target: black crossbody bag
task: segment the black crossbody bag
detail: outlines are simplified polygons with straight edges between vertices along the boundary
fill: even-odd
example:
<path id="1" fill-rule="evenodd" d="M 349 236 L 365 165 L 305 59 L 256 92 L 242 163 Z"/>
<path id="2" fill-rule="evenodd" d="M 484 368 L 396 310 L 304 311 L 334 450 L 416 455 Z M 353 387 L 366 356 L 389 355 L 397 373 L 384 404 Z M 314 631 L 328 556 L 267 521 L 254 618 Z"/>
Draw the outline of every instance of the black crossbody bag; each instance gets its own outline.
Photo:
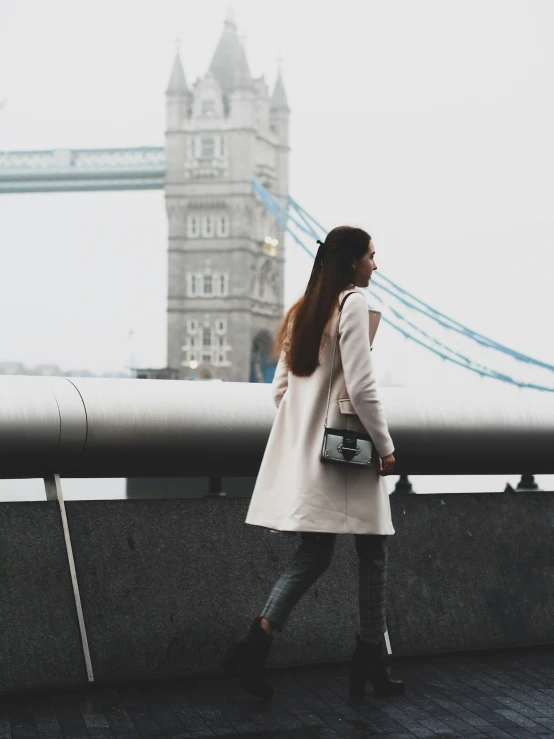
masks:
<path id="1" fill-rule="evenodd" d="M 371 438 L 368 434 L 360 433 L 344 429 L 327 428 L 328 417 L 330 404 L 331 392 L 339 330 L 340 317 L 346 300 L 354 292 L 350 292 L 343 298 L 339 310 L 330 377 L 322 448 L 320 458 L 323 463 L 336 463 L 359 467 L 372 468 L 373 444 Z"/>

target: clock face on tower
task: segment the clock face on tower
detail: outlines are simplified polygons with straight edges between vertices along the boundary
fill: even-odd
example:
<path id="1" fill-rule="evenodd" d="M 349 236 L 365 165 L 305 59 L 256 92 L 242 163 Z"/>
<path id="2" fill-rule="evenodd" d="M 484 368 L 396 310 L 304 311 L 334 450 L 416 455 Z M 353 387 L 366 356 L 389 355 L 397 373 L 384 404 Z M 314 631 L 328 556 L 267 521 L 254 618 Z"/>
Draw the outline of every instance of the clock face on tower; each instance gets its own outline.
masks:
<path id="1" fill-rule="evenodd" d="M 270 257 L 275 257 L 277 254 L 277 248 L 279 243 L 278 239 L 270 237 L 266 237 L 263 242 L 262 249 L 264 254 Z"/>

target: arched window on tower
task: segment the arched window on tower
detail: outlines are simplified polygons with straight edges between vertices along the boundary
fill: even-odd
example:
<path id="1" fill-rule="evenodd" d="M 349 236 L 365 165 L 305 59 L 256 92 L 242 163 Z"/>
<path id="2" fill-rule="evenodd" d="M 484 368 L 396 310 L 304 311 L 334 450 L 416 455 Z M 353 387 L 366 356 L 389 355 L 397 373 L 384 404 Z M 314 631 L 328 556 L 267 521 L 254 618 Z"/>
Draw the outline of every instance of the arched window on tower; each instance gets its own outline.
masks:
<path id="1" fill-rule="evenodd" d="M 200 154 L 202 158 L 214 158 L 215 154 L 215 141 L 214 137 L 206 137 L 202 136 L 200 141 L 201 145 L 200 150 Z"/>
<path id="2" fill-rule="evenodd" d="M 204 275 L 204 294 L 207 295 L 211 295 L 213 290 L 211 289 L 213 288 L 212 283 L 212 275 L 206 274 L 208 275 Z"/>
<path id="3" fill-rule="evenodd" d="M 217 218 L 217 235 L 220 237 L 227 237 L 229 234 L 229 221 L 227 215 L 222 215 Z"/>
<path id="4" fill-rule="evenodd" d="M 211 99 L 202 100 L 201 109 L 201 115 L 204 117 L 213 117 L 215 114 L 215 100 Z"/>

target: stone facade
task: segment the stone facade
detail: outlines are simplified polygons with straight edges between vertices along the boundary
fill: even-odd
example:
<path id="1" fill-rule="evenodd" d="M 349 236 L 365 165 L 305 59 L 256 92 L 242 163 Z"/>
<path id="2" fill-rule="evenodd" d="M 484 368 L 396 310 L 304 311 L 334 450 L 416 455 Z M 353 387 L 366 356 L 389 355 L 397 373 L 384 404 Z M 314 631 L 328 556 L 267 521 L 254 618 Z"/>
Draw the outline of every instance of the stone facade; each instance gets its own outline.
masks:
<path id="1" fill-rule="evenodd" d="M 233 19 L 228 17 L 207 74 L 189 89 L 178 53 L 167 90 L 166 173 L 165 190 L 169 229 L 168 266 L 168 370 L 178 370 L 181 379 L 219 379 L 233 381 L 270 381 L 275 361 L 272 355 L 275 332 L 284 310 L 284 231 L 252 193 L 252 178 L 257 178 L 285 205 L 288 192 L 289 109 L 280 73 L 271 96 L 264 78 L 253 78 Z"/>

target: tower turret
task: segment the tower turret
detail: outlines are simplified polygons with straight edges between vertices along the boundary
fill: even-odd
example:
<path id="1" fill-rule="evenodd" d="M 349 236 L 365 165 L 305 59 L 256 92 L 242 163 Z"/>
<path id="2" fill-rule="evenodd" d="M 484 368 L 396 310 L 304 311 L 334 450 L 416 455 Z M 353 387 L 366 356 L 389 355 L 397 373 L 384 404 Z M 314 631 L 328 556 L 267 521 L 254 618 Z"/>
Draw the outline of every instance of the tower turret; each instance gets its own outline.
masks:
<path id="1" fill-rule="evenodd" d="M 175 131 L 183 129 L 184 121 L 188 118 L 191 96 L 187 84 L 178 49 L 177 51 L 166 93 L 166 119 L 167 131 Z"/>
<path id="2" fill-rule="evenodd" d="M 281 69 L 279 68 L 276 82 L 271 101 L 270 123 L 272 132 L 276 135 L 278 141 L 277 162 L 277 181 L 276 196 L 285 197 L 288 192 L 288 182 L 289 178 L 288 169 L 289 141 L 289 124 L 290 110 L 286 94 L 282 76 Z"/>
<path id="3" fill-rule="evenodd" d="M 288 145 L 289 121 L 290 109 L 287 98 L 281 71 L 279 68 L 275 85 L 271 99 L 271 120 L 274 132 L 278 134 L 281 144 Z"/>

